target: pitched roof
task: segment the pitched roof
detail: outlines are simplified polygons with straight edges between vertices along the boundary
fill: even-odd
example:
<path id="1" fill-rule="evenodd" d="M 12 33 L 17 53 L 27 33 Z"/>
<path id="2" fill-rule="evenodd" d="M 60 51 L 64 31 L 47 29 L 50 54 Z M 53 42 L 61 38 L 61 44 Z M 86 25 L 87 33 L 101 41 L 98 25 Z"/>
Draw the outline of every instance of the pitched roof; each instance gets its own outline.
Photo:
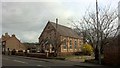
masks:
<path id="1" fill-rule="evenodd" d="M 57 31 L 60 35 L 65 36 L 77 38 L 80 38 L 76 32 L 72 29 L 68 27 L 58 24 L 57 27 Z M 56 23 L 52 22 L 48 22 L 51 23 L 54 28 L 56 28 Z"/>
<path id="2" fill-rule="evenodd" d="M 10 40 L 14 38 L 19 41 L 21 40 L 17 39 L 15 35 L 13 34 L 12 36 L 8 35 L 8 32 L 7 35 L 2 35 L 1 39 L 3 40 L 1 41 L 6 41 Z"/>

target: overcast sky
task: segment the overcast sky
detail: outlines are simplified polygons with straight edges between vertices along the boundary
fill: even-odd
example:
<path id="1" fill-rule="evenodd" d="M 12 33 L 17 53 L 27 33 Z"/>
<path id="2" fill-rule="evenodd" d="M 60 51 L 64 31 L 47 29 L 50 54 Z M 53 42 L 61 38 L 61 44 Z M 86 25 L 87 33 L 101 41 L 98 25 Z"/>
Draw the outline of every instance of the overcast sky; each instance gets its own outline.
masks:
<path id="1" fill-rule="evenodd" d="M 15 34 L 20 41 L 25 42 L 38 42 L 38 38 L 43 30 L 45 26 L 48 21 L 52 21 L 55 22 L 55 18 L 58 18 L 59 20 L 59 24 L 61 24 L 72 28 L 71 25 L 72 23 L 67 19 L 80 19 L 84 14 L 87 9 L 91 10 L 95 10 L 95 0 L 50 0 L 52 1 L 46 0 L 34 0 L 36 2 L 33 2 L 33 0 L 29 0 L 31 2 L 28 2 L 28 0 L 22 0 L 21 1 L 21 2 L 16 1 L 18 0 L 2 0 L 2 6 L 0 2 L 0 4 L 2 7 L 2 14 L 0 10 L 0 16 L 2 16 L 2 18 L 0 18 L 0 26 L 2 26 L 1 32 L 0 30 L 0 35 L 5 34 L 3 33 L 8 32 L 11 36 L 11 34 Z M 119 0 L 98 0 L 99 4 L 99 7 L 103 7 L 111 5 L 111 8 L 117 8 L 117 5 Z M 25 2 L 23 1 L 27 1 Z"/>

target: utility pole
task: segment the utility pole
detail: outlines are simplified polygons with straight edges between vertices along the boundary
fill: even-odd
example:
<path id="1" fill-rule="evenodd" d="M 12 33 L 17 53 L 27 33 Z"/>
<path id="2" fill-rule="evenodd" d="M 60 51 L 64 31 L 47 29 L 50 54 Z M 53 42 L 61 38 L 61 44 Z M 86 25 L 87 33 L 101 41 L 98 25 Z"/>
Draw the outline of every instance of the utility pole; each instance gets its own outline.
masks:
<path id="1" fill-rule="evenodd" d="M 98 50 L 99 55 L 98 53 L 99 57 L 98 60 L 99 58 L 99 64 L 101 64 L 101 52 L 100 48 L 101 50 L 100 39 L 100 31 L 99 33 L 100 29 L 100 24 L 98 20 L 99 20 L 98 13 L 98 1 L 96 0 L 96 12 L 97 24 L 97 45 L 96 46 Z"/>

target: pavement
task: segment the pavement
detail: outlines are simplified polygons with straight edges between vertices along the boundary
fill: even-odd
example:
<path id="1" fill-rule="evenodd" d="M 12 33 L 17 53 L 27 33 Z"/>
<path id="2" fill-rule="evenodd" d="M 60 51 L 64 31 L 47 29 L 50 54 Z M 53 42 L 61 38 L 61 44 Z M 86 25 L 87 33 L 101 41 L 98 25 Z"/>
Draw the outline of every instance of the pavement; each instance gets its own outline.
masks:
<path id="1" fill-rule="evenodd" d="M 92 56 L 76 56 L 78 57 L 67 58 L 66 60 L 70 61 L 81 62 L 85 62 L 85 60 L 90 60 L 95 58 Z"/>
<path id="2" fill-rule="evenodd" d="M 84 63 L 71 61 L 63 60 L 48 59 L 36 58 L 31 57 L 17 56 L 9 56 L 3 55 L 2 58 L 2 65 L 3 67 L 1 68 L 97 68 L 95 67 L 102 68 L 108 68 L 105 66 L 96 64 L 88 63 Z"/>

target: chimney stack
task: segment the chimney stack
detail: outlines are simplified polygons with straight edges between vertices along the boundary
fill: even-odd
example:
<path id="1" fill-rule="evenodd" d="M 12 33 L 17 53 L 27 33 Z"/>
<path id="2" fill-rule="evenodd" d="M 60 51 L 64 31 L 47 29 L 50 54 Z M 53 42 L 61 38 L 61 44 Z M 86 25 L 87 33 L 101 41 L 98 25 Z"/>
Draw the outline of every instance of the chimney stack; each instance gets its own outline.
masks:
<path id="1" fill-rule="evenodd" d="M 5 36 L 8 36 L 8 33 L 5 33 Z"/>
<path id="2" fill-rule="evenodd" d="M 50 21 L 49 19 L 48 24 Z"/>
<path id="3" fill-rule="evenodd" d="M 56 30 L 58 26 L 58 18 L 56 18 Z"/>

